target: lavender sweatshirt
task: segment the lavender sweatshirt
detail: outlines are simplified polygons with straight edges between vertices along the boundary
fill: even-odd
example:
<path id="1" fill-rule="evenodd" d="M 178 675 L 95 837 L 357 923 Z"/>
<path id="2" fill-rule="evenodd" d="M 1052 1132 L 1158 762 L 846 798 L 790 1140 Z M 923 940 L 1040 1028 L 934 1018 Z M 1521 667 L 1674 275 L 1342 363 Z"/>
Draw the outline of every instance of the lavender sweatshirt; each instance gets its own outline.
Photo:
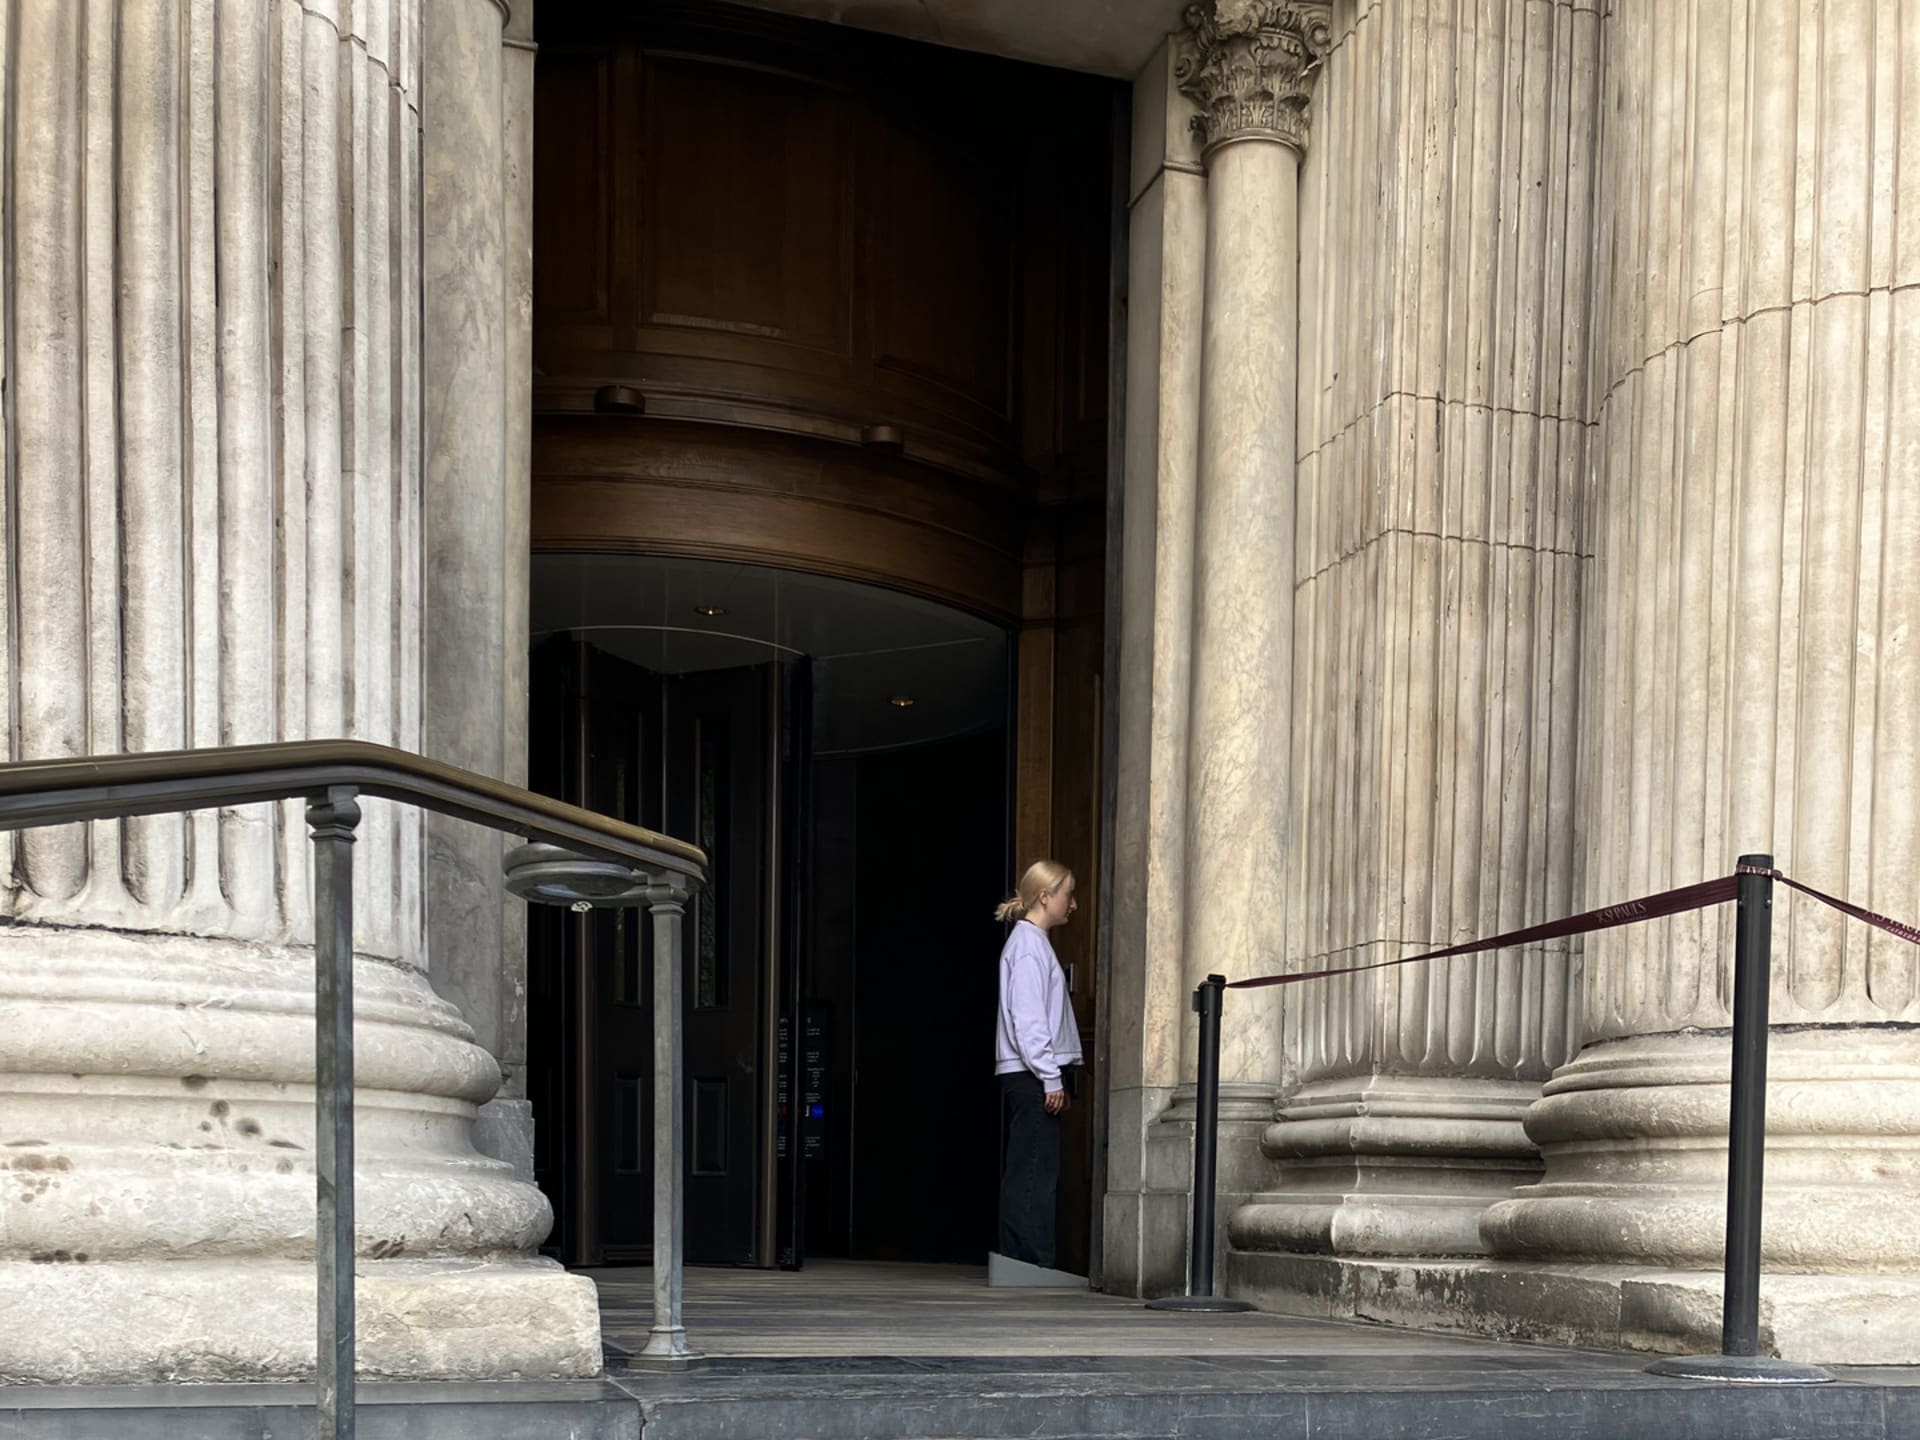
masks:
<path id="1" fill-rule="evenodd" d="M 1082 1049 L 1069 1002 L 1067 977 L 1045 933 L 1024 919 L 1015 925 L 1001 952 L 995 1075 L 1030 1071 L 1049 1092 L 1061 1089 L 1060 1071 L 1064 1065 L 1081 1063 Z"/>

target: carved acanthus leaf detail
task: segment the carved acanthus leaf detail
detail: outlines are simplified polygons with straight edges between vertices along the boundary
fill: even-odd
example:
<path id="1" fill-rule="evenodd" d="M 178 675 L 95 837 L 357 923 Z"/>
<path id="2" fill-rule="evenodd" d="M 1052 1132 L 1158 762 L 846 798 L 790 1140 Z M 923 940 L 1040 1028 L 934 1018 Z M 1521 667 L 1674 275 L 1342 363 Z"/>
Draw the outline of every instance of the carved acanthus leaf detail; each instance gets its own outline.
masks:
<path id="1" fill-rule="evenodd" d="M 1286 3 L 1282 0 L 1209 0 L 1187 6 L 1185 40 L 1174 74 L 1180 89 L 1201 107 L 1192 124 L 1207 148 L 1228 140 L 1258 136 L 1280 140 L 1304 152 L 1309 138 L 1308 106 L 1318 69 L 1332 42 L 1328 6 Z"/>

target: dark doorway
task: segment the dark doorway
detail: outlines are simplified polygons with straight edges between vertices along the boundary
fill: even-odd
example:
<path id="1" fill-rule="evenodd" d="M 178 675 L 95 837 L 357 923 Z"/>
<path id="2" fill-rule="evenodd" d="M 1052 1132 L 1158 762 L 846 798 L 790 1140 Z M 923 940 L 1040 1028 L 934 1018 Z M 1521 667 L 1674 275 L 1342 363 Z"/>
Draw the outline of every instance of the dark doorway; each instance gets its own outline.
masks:
<path id="1" fill-rule="evenodd" d="M 921 1144 L 902 1114 L 868 1113 L 903 1096 L 945 1158 L 900 1153 L 916 1180 L 886 1205 L 900 1216 L 970 1192 L 977 1160 L 962 1090 L 991 1065 L 991 1011 L 969 1015 L 959 988 L 946 1009 L 888 1025 L 923 1043 L 889 1052 L 875 989 L 947 965 L 961 987 L 990 972 L 998 939 L 971 931 L 1019 861 L 1050 852 L 1077 868 L 1082 920 L 1062 946 L 1085 1039 L 1092 1041 L 1106 777 L 1108 496 L 1119 492 L 1117 341 L 1123 333 L 1129 125 L 1124 84 L 700 0 L 616 6 L 543 3 L 536 33 L 530 509 L 534 634 L 569 633 L 660 678 L 810 659 L 813 701 L 782 702 L 778 744 L 801 761 L 768 787 L 763 858 L 737 862 L 754 883 L 765 929 L 750 962 L 779 972 L 757 1020 L 755 1264 L 788 1263 L 815 1253 L 970 1254 L 970 1223 L 946 1214 L 933 1235 L 887 1230 L 862 1198 L 878 1133 Z M 1068 1114 L 1061 1194 L 1063 1264 L 1087 1263 L 1101 1178 L 1098 1099 Z M 568 1115 L 586 1081 L 530 1078 L 555 1090 L 540 1131 L 543 1179 L 580 1172 L 547 1156 L 582 1132 Z M 740 1070 L 701 1087 L 706 1143 L 739 1139 Z M 960 853 L 961 801 L 996 814 L 990 843 Z M 993 769 L 946 807 L 882 804 Z M 811 753 L 851 778 L 811 791 L 796 773 Z M 1020 802 L 1009 818 L 1006 755 L 1017 737 Z M 865 798 L 861 774 L 889 774 L 898 791 Z M 933 1063 L 934 1026 L 956 1037 L 953 1056 Z M 891 951 L 864 945 L 882 922 L 894 931 Z M 634 1080 L 622 1100 L 649 1112 Z"/>
<path id="2" fill-rule="evenodd" d="M 696 843 L 708 852 L 712 884 L 689 909 L 685 1006 L 688 1260 L 698 1264 L 793 1265 L 813 1256 L 980 1263 L 993 1240 L 998 1134 L 991 1069 L 999 928 L 990 915 L 1009 871 L 1008 657 L 1005 632 L 958 612 L 859 585 L 702 562 L 559 556 L 536 564 L 532 739 L 534 787 Z M 549 1252 L 575 1266 L 645 1263 L 651 1256 L 651 933 L 637 913 L 546 911 L 531 916 L 528 1083 L 535 1110 L 538 1178 L 557 1211 Z"/>
<path id="3" fill-rule="evenodd" d="M 849 1081 L 840 1087 L 838 1142 L 808 1177 L 809 1254 L 893 1260 L 982 1262 L 993 1238 L 998 1141 L 992 1069 L 992 1029 L 1001 928 L 991 915 L 1005 872 L 1006 738 L 1003 729 L 910 749 L 822 761 L 816 768 L 816 853 L 824 862 L 817 870 L 813 993 L 849 1031 L 836 1048 Z"/>

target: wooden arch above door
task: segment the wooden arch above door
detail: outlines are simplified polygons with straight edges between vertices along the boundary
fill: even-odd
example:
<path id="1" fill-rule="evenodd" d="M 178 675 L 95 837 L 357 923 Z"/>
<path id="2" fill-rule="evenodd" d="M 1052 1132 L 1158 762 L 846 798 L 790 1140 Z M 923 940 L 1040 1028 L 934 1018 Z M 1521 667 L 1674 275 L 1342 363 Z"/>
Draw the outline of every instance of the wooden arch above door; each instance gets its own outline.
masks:
<path id="1" fill-rule="evenodd" d="M 1025 504 L 1007 489 L 970 483 L 906 461 L 877 456 L 858 448 L 782 435 L 680 422 L 551 415 L 536 417 L 534 432 L 533 548 L 538 552 L 622 552 L 707 558 L 770 566 L 882 585 L 1005 622 L 1020 616 Z"/>

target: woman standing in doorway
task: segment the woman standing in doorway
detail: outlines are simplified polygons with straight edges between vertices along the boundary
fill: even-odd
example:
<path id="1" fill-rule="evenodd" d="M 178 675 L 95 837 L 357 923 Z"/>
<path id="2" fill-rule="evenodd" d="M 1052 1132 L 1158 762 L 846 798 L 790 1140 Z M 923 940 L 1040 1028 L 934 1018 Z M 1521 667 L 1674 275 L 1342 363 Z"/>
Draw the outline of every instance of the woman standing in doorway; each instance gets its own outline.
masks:
<path id="1" fill-rule="evenodd" d="M 1055 1258 L 1055 1211 L 1060 1155 L 1060 1118 L 1069 1107 L 1073 1069 L 1083 1060 L 1078 1032 L 1070 1007 L 1067 978 L 1052 946 L 1050 933 L 1076 910 L 1074 875 L 1057 861 L 1040 860 L 1028 868 L 1013 896 L 997 907 L 997 919 L 1015 922 L 1001 953 L 996 1058 L 1004 1138 L 997 1249 L 1008 1258 L 1051 1269 Z"/>

